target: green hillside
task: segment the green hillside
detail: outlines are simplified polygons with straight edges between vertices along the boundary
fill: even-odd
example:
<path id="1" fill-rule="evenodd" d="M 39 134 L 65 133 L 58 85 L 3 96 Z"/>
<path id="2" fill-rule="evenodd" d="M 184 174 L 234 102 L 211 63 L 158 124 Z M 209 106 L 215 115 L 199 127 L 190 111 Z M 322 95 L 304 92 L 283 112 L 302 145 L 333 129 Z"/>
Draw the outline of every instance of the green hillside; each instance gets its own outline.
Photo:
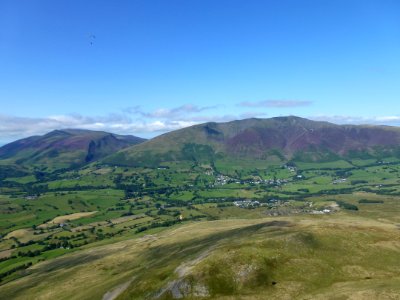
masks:
<path id="1" fill-rule="evenodd" d="M 16 164 L 29 167 L 36 167 L 44 169 L 55 169 L 76 167 L 97 160 L 124 148 L 143 142 L 144 139 L 132 136 L 125 136 L 117 135 L 105 132 L 74 129 L 68 129 L 64 130 L 57 130 L 44 135 L 31 137 L 13 142 L 0 148 L 0 164 Z"/>
<path id="2" fill-rule="evenodd" d="M 137 146 L 126 148 L 104 159 L 103 162 L 117 165 L 136 166 L 157 166 L 163 162 L 178 161 L 205 162 L 211 163 L 221 159 L 234 158 L 247 158 L 259 160 L 269 160 L 278 158 L 282 161 L 300 161 L 313 162 L 336 161 L 344 157 L 349 158 L 363 157 L 376 158 L 391 156 L 400 156 L 400 131 L 397 127 L 373 126 L 342 126 L 324 122 L 318 122 L 296 117 L 280 117 L 268 119 L 248 119 L 223 123 L 206 123 L 182 129 L 159 136 Z"/>

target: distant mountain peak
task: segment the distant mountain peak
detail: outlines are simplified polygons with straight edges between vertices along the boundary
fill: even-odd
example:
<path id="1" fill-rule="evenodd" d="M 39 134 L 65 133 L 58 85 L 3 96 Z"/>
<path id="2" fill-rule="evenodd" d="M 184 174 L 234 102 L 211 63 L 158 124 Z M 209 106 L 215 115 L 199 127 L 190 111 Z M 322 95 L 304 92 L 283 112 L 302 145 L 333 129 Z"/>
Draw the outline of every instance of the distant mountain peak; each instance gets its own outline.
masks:
<path id="1" fill-rule="evenodd" d="M 97 160 L 125 148 L 145 141 L 145 139 L 128 135 L 118 135 L 101 131 L 94 131 L 83 129 L 57 129 L 41 136 L 35 136 L 19 140 L 0 147 L 0 160 L 6 160 L 10 163 L 16 163 L 27 166 L 40 166 L 47 167 L 51 169 L 64 168 L 79 166 L 92 161 Z"/>
<path id="2" fill-rule="evenodd" d="M 127 148 L 105 159 L 115 164 L 138 165 L 156 165 L 163 162 L 175 160 L 203 160 L 211 162 L 221 157 L 267 159 L 273 152 L 283 159 L 289 160 L 299 157 L 307 157 L 312 160 L 327 159 L 342 157 L 354 152 L 364 152 L 373 155 L 384 152 L 400 155 L 400 130 L 396 127 L 341 125 L 320 121 L 315 121 L 295 116 L 283 116 L 266 119 L 254 118 L 233 121 L 222 123 L 210 122 L 181 129 L 159 136 L 142 144 Z"/>

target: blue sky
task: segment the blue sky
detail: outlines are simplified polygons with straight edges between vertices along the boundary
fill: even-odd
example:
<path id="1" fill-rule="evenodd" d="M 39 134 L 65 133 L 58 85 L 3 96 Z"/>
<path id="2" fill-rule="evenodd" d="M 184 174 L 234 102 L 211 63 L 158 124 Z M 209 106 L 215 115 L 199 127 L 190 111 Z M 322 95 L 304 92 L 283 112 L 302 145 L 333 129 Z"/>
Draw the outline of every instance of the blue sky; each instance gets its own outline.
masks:
<path id="1" fill-rule="evenodd" d="M 283 115 L 294 115 L 340 123 L 366 123 L 399 125 L 400 65 L 400 2 L 387 0 L 367 1 L 281 0 L 277 1 L 195 0 L 132 1 L 20 0 L 0 0 L 0 144 L 34 134 L 41 134 L 56 128 L 74 127 L 103 130 L 149 137 L 171 130 L 197 123 L 209 121 L 225 121 L 249 117 L 271 117 Z"/>

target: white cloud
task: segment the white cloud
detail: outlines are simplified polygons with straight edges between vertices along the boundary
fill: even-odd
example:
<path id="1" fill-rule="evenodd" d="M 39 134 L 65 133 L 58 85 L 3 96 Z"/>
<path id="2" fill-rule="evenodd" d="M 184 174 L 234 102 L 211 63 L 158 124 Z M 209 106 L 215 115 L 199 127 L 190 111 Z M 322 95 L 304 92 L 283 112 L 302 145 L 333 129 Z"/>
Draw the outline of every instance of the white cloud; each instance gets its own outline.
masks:
<path id="1" fill-rule="evenodd" d="M 237 104 L 239 105 L 237 106 L 248 107 L 261 107 L 280 108 L 286 108 L 295 107 L 308 106 L 312 104 L 313 103 L 312 101 L 294 100 L 262 100 L 264 101 L 253 102 L 249 101 L 245 101 Z"/>
<path id="2" fill-rule="evenodd" d="M 186 104 L 181 106 L 173 108 L 159 108 L 153 111 L 149 112 L 145 111 L 139 106 L 130 107 L 123 110 L 126 113 L 139 115 L 143 117 L 150 118 L 158 118 L 167 119 L 176 118 L 184 116 L 188 114 L 194 114 L 208 110 L 214 109 L 218 107 L 218 105 L 212 106 L 199 106 L 191 104 Z"/>
<path id="3" fill-rule="evenodd" d="M 335 115 L 317 115 L 315 116 L 309 116 L 308 118 L 313 120 L 320 121 L 325 121 L 338 124 L 361 124 L 382 125 L 400 125 L 400 116 L 375 116 L 365 117 L 357 116 Z"/>
<path id="4" fill-rule="evenodd" d="M 400 116 L 386 116 L 382 117 L 377 117 L 376 120 L 377 122 L 381 122 L 398 123 L 400 122 Z"/>
<path id="5" fill-rule="evenodd" d="M 266 116 L 263 112 L 251 111 L 234 114 L 216 115 L 199 113 L 211 108 L 187 105 L 171 109 L 159 109 L 149 113 L 143 112 L 138 116 L 132 116 L 132 113 L 115 113 L 102 116 L 85 116 L 77 114 L 55 115 L 40 118 L 15 116 L 0 114 L 0 145 L 18 139 L 34 135 L 41 135 L 56 129 L 75 128 L 106 131 L 121 134 L 129 134 L 144 137 L 152 137 L 159 134 L 205 122 L 226 122 L 240 119 Z M 314 120 L 326 121 L 339 124 L 373 124 L 400 125 L 400 115 L 365 117 L 334 115 L 316 115 L 307 117 Z"/>
<path id="6" fill-rule="evenodd" d="M 166 132 L 206 122 L 223 122 L 252 117 L 261 116 L 262 114 L 255 112 L 250 112 L 237 115 L 199 115 L 199 113 L 212 108 L 210 107 L 200 107 L 192 105 L 186 105 L 171 109 L 158 109 L 150 113 L 141 111 L 140 116 L 136 117 L 124 113 L 116 114 L 111 114 L 104 116 L 85 116 L 78 114 L 54 115 L 39 118 L 23 117 L 0 114 L 0 145 L 18 139 L 34 135 L 41 135 L 57 129 L 74 128 L 107 131 L 122 134 L 129 134 L 144 137 L 151 137 Z M 137 107 L 132 109 L 138 111 Z"/>
<path id="7" fill-rule="evenodd" d="M 75 128 L 106 131 L 122 134 L 130 134 L 139 136 L 150 137 L 165 132 L 193 125 L 201 122 L 200 120 L 180 119 L 172 119 L 168 120 L 162 119 L 157 120 L 144 118 L 134 119 L 122 114 L 113 114 L 105 116 L 91 117 L 93 116 L 83 116 L 78 114 L 56 115 L 39 118 L 23 117 L 0 114 L 0 144 L 2 144 L 18 139 L 34 135 L 41 135 L 56 129 Z"/>

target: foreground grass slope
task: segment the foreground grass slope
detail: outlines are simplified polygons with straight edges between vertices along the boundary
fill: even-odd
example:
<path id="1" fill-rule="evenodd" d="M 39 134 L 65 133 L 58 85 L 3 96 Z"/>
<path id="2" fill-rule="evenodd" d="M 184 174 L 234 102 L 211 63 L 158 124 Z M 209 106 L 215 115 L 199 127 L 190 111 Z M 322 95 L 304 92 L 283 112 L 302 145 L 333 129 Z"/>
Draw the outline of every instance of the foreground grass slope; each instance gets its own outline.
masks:
<path id="1" fill-rule="evenodd" d="M 342 299 L 350 298 L 355 299 L 395 299 L 400 293 L 400 239 L 397 225 L 388 221 L 379 221 L 348 213 L 326 216 L 299 216 L 246 220 L 242 219 L 195 222 L 156 233 L 89 248 L 52 260 L 38 264 L 27 270 L 27 276 L 0 286 L 0 295 L 5 299 L 101 299 L 105 295 L 113 295 L 120 299 L 171 299 L 175 298 L 196 299 Z"/>

